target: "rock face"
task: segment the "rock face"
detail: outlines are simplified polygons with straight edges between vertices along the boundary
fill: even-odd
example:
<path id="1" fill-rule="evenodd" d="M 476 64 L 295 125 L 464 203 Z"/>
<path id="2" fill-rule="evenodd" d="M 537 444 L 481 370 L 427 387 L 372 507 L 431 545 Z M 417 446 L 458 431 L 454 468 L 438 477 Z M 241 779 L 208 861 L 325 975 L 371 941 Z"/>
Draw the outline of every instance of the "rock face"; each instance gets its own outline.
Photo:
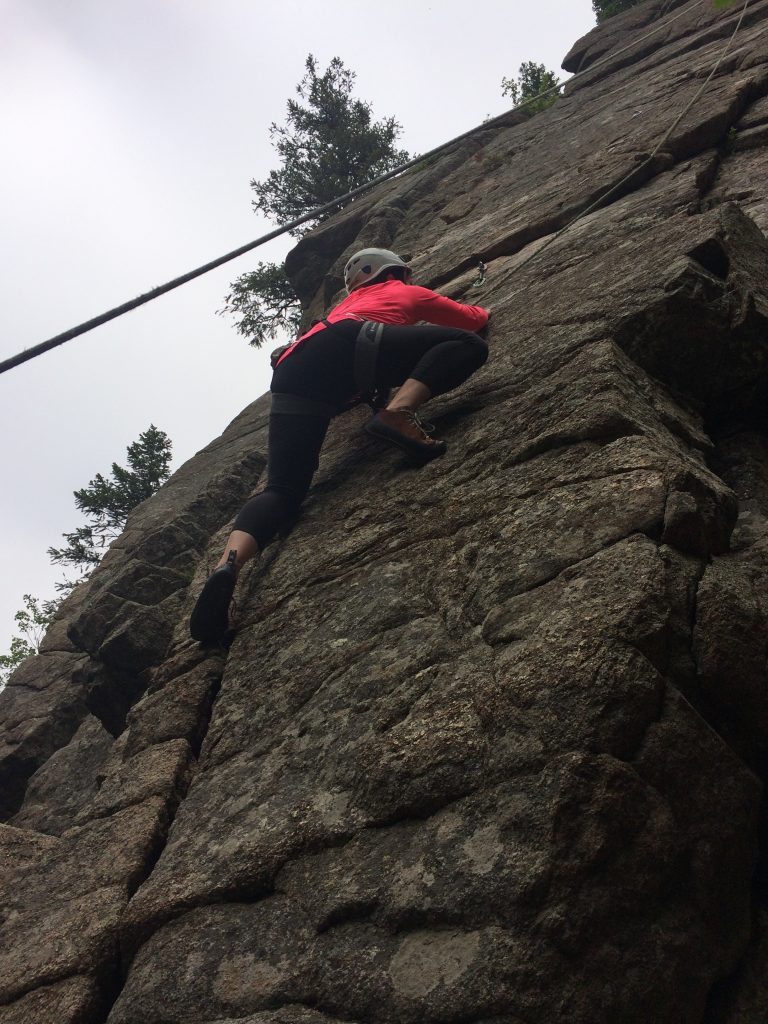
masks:
<path id="1" fill-rule="evenodd" d="M 186 637 L 188 612 L 244 498 L 261 486 L 270 398 L 260 398 L 135 514 L 93 578 L 64 607 L 39 656 L 21 667 L 0 699 L 1 861 L 0 1024 L 459 1024 L 764 1024 L 768 999 L 768 839 L 761 792 L 768 760 L 768 0 L 751 1 L 738 36 L 708 87 L 651 162 L 647 156 L 702 85 L 740 15 L 705 3 L 650 0 L 589 33 L 565 60 L 579 75 L 552 109 L 524 122 L 518 114 L 365 196 L 301 241 L 287 262 L 311 318 L 326 308 L 340 287 L 342 263 L 353 248 L 384 245 L 411 257 L 418 281 L 492 309 L 491 361 L 461 389 L 432 403 L 430 415 L 450 444 L 447 456 L 415 471 L 365 437 L 361 410 L 333 422 L 314 490 L 296 527 L 240 578 L 235 642 L 228 651 L 205 652 Z M 480 257 L 490 266 L 485 283 L 473 288 Z"/>

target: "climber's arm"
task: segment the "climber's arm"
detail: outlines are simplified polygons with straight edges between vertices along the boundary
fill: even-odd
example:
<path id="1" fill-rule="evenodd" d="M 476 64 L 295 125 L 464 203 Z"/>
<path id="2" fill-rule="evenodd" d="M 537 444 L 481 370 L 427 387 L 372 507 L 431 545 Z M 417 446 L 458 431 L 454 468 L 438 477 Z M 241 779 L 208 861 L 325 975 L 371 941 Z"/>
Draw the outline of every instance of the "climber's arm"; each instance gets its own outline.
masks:
<path id="1" fill-rule="evenodd" d="M 464 329 L 476 332 L 483 329 L 488 324 L 489 312 L 482 307 L 463 304 L 419 286 L 412 286 L 411 294 L 414 301 L 414 312 L 418 319 L 437 325 Z"/>

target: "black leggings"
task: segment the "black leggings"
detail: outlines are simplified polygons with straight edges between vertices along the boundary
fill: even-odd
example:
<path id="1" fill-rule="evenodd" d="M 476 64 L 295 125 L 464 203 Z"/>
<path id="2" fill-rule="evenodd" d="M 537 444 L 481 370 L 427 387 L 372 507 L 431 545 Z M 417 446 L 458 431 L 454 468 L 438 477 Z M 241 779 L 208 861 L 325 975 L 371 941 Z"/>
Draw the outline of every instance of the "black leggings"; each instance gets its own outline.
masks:
<path id="1" fill-rule="evenodd" d="M 267 488 L 246 503 L 235 520 L 234 529 L 251 534 L 262 550 L 280 529 L 295 516 L 310 486 L 331 416 L 274 413 L 270 416 Z M 484 364 L 488 356 L 487 344 L 478 335 L 464 330 L 437 326 L 412 326 L 384 325 L 376 366 L 375 383 L 377 388 L 397 387 L 410 377 L 426 385 L 433 396 L 454 390 Z M 271 391 L 296 395 L 342 408 L 356 392 L 353 369 L 355 340 L 361 326 L 359 321 L 345 320 L 312 336 L 285 359 L 275 370 Z"/>

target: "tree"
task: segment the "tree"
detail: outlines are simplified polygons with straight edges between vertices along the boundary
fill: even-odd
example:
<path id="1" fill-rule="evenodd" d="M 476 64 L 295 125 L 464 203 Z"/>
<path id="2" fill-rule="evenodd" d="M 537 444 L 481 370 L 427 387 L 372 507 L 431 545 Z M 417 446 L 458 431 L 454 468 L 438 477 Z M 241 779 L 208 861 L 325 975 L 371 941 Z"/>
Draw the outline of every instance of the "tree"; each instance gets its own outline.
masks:
<path id="1" fill-rule="evenodd" d="M 559 79 L 543 65 L 529 61 L 521 64 L 517 80 L 509 79 L 505 77 L 502 80 L 502 95 L 511 97 L 515 107 L 527 101 L 535 100 L 537 96 L 551 89 L 559 83 Z M 558 92 L 552 92 L 536 102 L 530 102 L 525 109 L 532 115 L 551 106 L 558 98 Z"/>
<path id="2" fill-rule="evenodd" d="M 402 127 L 391 117 L 374 123 L 370 104 L 352 97 L 356 73 L 345 67 L 340 58 L 334 56 L 324 74 L 318 74 L 316 59 L 310 53 L 305 62 L 306 74 L 295 90 L 305 105 L 290 98 L 287 103 L 287 123 L 284 127 L 273 123 L 270 128 L 271 141 L 282 162 L 281 169 L 271 171 L 264 181 L 250 181 L 257 198 L 253 202 L 254 208 L 280 223 L 295 219 L 407 161 L 410 154 L 394 147 Z M 293 229 L 293 234 L 299 237 L 318 221 Z"/>
<path id="3" fill-rule="evenodd" d="M 26 593 L 23 597 L 24 607 L 15 614 L 14 621 L 21 634 L 12 638 L 9 654 L 0 656 L 0 689 L 5 685 L 11 673 L 29 656 L 38 653 L 40 645 L 61 600 L 41 601 Z"/>
<path id="4" fill-rule="evenodd" d="M 611 17 L 623 12 L 638 4 L 642 0 L 592 0 L 593 10 L 596 16 L 597 22 L 600 23 Z"/>
<path id="5" fill-rule="evenodd" d="M 287 120 L 284 126 L 270 125 L 270 138 L 282 164 L 278 170 L 271 171 L 263 181 L 251 180 L 254 195 L 253 208 L 279 223 L 293 220 L 409 160 L 409 153 L 395 147 L 402 128 L 393 117 L 374 122 L 371 105 L 352 96 L 356 75 L 336 56 L 322 74 L 311 53 L 305 60 L 305 75 L 296 88 L 298 98 L 287 101 Z M 281 265 L 260 262 L 256 270 L 233 281 L 221 312 L 238 316 L 236 329 L 257 347 L 283 330 L 294 333 L 300 317 L 299 301 Z M 293 229 L 291 233 L 298 238 L 325 217 Z"/>
<path id="6" fill-rule="evenodd" d="M 80 576 L 74 580 L 66 580 L 56 584 L 56 589 L 67 594 L 78 583 L 87 578 L 100 561 L 108 546 L 122 531 L 130 511 L 153 494 L 169 476 L 172 445 L 167 435 L 151 424 L 127 450 L 128 469 L 113 462 L 110 479 L 98 473 L 88 486 L 74 492 L 76 506 L 90 518 L 89 523 L 63 535 L 66 545 L 62 548 L 48 548 L 52 563 L 71 566 L 80 570 Z"/>
<path id="7" fill-rule="evenodd" d="M 293 336 L 297 333 L 301 314 L 301 309 L 294 289 L 281 264 L 259 262 L 256 269 L 237 278 L 230 286 L 231 290 L 225 298 L 226 307 L 219 312 L 228 312 L 240 318 L 237 324 L 238 332 L 249 339 L 252 345 L 259 347 L 269 339 L 275 339 L 281 331 Z"/>
<path id="8" fill-rule="evenodd" d="M 151 424 L 127 450 L 128 469 L 112 463 L 111 480 L 99 473 L 86 487 L 74 492 L 76 506 L 90 517 L 91 522 L 63 535 L 66 547 L 47 549 L 52 562 L 76 567 L 81 575 L 75 580 L 65 579 L 55 586 L 64 596 L 91 574 L 110 544 L 121 532 L 132 509 L 152 495 L 170 475 L 172 443 L 165 433 Z M 24 607 L 13 616 L 21 635 L 12 637 L 9 654 L 0 655 L 0 689 L 4 686 L 11 672 L 27 657 L 38 652 L 40 644 L 63 598 L 41 601 L 26 593 L 23 598 Z"/>

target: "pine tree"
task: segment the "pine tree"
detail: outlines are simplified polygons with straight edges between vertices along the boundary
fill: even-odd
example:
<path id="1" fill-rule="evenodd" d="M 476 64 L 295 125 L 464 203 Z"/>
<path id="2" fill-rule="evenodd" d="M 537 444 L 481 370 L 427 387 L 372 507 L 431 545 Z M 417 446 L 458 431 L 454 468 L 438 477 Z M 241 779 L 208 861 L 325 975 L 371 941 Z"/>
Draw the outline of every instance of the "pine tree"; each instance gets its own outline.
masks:
<path id="1" fill-rule="evenodd" d="M 58 590 L 67 594 L 78 583 L 87 578 L 100 561 L 109 545 L 123 529 L 130 511 L 153 494 L 170 475 L 171 441 L 164 432 L 151 424 L 127 450 L 127 469 L 113 462 L 110 479 L 98 472 L 88 486 L 74 492 L 75 504 L 91 521 L 63 535 L 66 545 L 61 548 L 48 548 L 52 563 L 75 567 L 80 570 L 80 576 L 74 580 L 65 580 L 56 584 Z"/>
<path id="2" fill-rule="evenodd" d="M 592 0 L 592 6 L 598 23 L 602 22 L 637 5 L 642 0 Z"/>
<path id="3" fill-rule="evenodd" d="M 395 148 L 401 127 L 393 117 L 374 122 L 371 105 L 352 96 L 356 76 L 337 56 L 332 59 L 324 73 L 319 71 L 315 58 L 310 54 L 305 61 L 305 75 L 296 88 L 298 98 L 287 101 L 287 122 L 282 126 L 272 123 L 269 136 L 282 164 L 262 181 L 251 180 L 254 208 L 279 223 L 293 220 L 409 160 L 408 152 Z M 236 330 L 257 347 L 282 332 L 294 334 L 301 314 L 299 301 L 282 265 L 261 262 L 255 270 L 233 281 L 221 312 L 237 317 Z M 320 221 L 311 221 L 292 231 L 297 238 Z"/>
<path id="4" fill-rule="evenodd" d="M 253 207 L 279 223 L 295 219 L 408 160 L 410 154 L 394 147 L 402 128 L 393 117 L 373 122 L 371 105 L 352 96 L 356 74 L 345 66 L 340 58 L 334 56 L 324 74 L 319 74 L 315 58 L 310 53 L 305 62 L 306 73 L 295 90 L 304 104 L 293 99 L 287 101 L 287 123 L 283 126 L 271 124 L 270 135 L 282 165 L 280 169 L 271 171 L 264 181 L 251 181 L 256 197 Z M 300 236 L 311 227 L 313 222 L 294 230 L 293 235 Z"/>
<path id="5" fill-rule="evenodd" d="M 527 101 L 535 100 L 537 96 L 550 90 L 559 83 L 559 79 L 543 65 L 528 61 L 520 65 L 519 72 L 517 80 L 502 78 L 502 95 L 510 96 L 515 107 Z M 551 106 L 558 98 L 558 92 L 552 92 L 536 102 L 527 103 L 526 111 L 532 115 Z"/>
<path id="6" fill-rule="evenodd" d="M 270 339 L 275 339 L 283 332 L 293 337 L 297 333 L 301 316 L 301 308 L 294 289 L 281 264 L 259 262 L 255 270 L 241 275 L 230 286 L 230 291 L 225 298 L 225 306 L 219 313 L 227 313 L 239 318 L 236 327 L 237 331 L 249 340 L 250 344 L 259 347 Z"/>
<path id="7" fill-rule="evenodd" d="M 63 535 L 66 545 L 62 548 L 48 548 L 52 563 L 75 567 L 81 574 L 75 579 L 65 579 L 55 585 L 63 597 L 43 602 L 29 594 L 23 596 L 24 607 L 13 617 L 20 635 L 12 637 L 9 654 L 0 655 L 0 690 L 5 684 L 9 676 L 22 661 L 39 651 L 39 646 L 64 596 L 92 573 L 110 544 L 124 528 L 129 513 L 139 504 L 151 496 L 170 475 L 172 443 L 166 434 L 151 424 L 127 450 L 128 469 L 113 462 L 110 479 L 98 473 L 87 487 L 74 492 L 76 506 L 90 518 L 89 523 Z"/>

